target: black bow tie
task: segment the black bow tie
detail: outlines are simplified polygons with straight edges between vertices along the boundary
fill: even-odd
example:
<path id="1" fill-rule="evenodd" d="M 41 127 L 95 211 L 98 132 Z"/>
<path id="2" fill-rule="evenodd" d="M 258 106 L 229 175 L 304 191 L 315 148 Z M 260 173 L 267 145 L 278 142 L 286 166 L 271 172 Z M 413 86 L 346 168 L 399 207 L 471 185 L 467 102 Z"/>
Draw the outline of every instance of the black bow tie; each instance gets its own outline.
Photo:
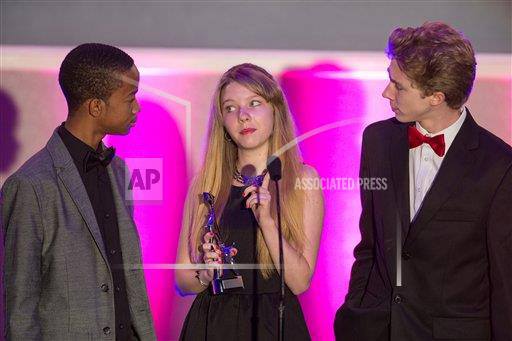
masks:
<path id="1" fill-rule="evenodd" d="M 93 151 L 88 151 L 84 161 L 84 171 L 87 173 L 92 169 L 100 165 L 107 167 L 110 162 L 111 162 L 115 155 L 115 149 L 112 147 L 108 147 L 110 148 L 105 149 L 101 152 Z"/>

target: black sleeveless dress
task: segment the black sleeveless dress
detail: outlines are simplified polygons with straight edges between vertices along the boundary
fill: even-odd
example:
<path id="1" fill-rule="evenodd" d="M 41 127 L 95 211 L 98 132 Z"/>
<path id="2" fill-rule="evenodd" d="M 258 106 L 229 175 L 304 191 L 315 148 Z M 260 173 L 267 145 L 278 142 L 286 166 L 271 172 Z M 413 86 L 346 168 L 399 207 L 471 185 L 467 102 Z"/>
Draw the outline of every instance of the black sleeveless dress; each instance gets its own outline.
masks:
<path id="1" fill-rule="evenodd" d="M 179 340 L 194 341 L 206 340 L 210 341 L 251 340 L 277 340 L 279 295 L 280 287 L 280 277 L 276 271 L 269 279 L 265 280 L 258 269 L 242 269 L 237 270 L 243 277 L 244 287 L 230 292 L 217 295 L 211 294 L 210 287 L 197 295 L 186 317 Z M 251 209 L 245 208 L 245 199 L 241 196 L 245 187 L 232 186 L 229 198 L 220 221 L 220 226 L 225 244 L 230 245 L 234 242 L 238 252 L 235 258 L 235 264 L 256 264 L 256 234 L 258 226 Z M 299 302 L 296 296 L 286 286 L 285 299 L 285 318 L 284 322 L 285 340 L 299 341 L 304 340 L 311 340 Z"/>

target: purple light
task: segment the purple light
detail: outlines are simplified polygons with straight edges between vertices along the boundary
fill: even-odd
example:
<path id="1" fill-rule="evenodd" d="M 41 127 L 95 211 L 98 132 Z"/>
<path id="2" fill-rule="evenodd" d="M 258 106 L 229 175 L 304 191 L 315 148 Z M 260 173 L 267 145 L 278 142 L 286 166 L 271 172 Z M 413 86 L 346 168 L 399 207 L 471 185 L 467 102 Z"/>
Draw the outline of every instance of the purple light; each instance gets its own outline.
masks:
<path id="1" fill-rule="evenodd" d="M 282 74 L 281 83 L 297 125 L 299 136 L 316 128 L 343 120 L 356 119 L 356 123 L 338 127 L 313 136 L 299 143 L 305 162 L 315 167 L 321 178 L 330 179 L 342 178 L 357 179 L 358 175 L 360 152 L 360 141 L 366 113 L 364 89 L 360 79 L 361 73 L 343 69 L 331 64 L 322 64 L 311 68 L 286 71 Z M 347 288 L 351 266 L 353 262 L 352 249 L 359 240 L 358 219 L 360 208 L 358 187 L 353 188 L 336 185 L 337 188 L 324 190 L 325 204 L 325 217 L 316 270 L 309 290 L 301 296 L 301 302 L 312 338 L 316 340 L 334 340 L 333 326 L 335 313 L 343 301 Z"/>

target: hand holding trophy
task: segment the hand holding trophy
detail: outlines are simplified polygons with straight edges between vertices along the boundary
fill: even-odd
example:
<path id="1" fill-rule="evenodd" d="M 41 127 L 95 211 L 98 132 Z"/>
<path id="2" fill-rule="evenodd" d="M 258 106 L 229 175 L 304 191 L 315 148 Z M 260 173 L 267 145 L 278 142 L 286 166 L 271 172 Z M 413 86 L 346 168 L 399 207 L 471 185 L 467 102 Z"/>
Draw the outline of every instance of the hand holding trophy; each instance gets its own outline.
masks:
<path id="1" fill-rule="evenodd" d="M 234 268 L 234 256 L 236 253 L 235 248 L 231 245 L 225 245 L 220 235 L 216 220 L 214 208 L 214 196 L 208 192 L 203 192 L 203 201 L 207 206 L 209 211 L 206 222 L 205 227 L 209 241 L 213 248 L 210 252 L 216 252 L 220 253 L 219 258 L 220 267 L 213 269 L 212 292 L 216 295 L 231 289 L 243 288 L 244 286 L 242 277 Z M 231 265 L 231 267 L 223 268 L 223 264 Z"/>

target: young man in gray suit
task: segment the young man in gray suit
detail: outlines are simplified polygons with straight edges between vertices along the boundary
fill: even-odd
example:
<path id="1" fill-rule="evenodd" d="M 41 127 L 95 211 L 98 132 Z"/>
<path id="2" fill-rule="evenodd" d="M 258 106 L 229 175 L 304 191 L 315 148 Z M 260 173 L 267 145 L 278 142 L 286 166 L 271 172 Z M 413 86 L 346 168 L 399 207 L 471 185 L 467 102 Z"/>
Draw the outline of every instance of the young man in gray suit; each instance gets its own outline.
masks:
<path id="1" fill-rule="evenodd" d="M 138 265 L 142 264 L 139 238 L 133 219 L 133 208 L 125 196 L 124 183 L 125 166 L 122 160 L 114 155 L 114 148 L 105 148 L 102 141 L 106 134 L 127 134 L 134 124 L 140 108 L 135 96 L 138 89 L 139 73 L 132 58 L 120 49 L 107 45 L 91 43 L 78 46 L 65 57 L 59 72 L 59 82 L 68 105 L 68 116 L 66 122 L 56 129 L 45 147 L 31 158 L 5 182 L 2 191 L 1 215 L 5 240 L 5 260 L 4 269 L 6 304 L 6 338 L 12 340 L 155 340 L 155 334 L 146 292 L 144 274 Z"/>

